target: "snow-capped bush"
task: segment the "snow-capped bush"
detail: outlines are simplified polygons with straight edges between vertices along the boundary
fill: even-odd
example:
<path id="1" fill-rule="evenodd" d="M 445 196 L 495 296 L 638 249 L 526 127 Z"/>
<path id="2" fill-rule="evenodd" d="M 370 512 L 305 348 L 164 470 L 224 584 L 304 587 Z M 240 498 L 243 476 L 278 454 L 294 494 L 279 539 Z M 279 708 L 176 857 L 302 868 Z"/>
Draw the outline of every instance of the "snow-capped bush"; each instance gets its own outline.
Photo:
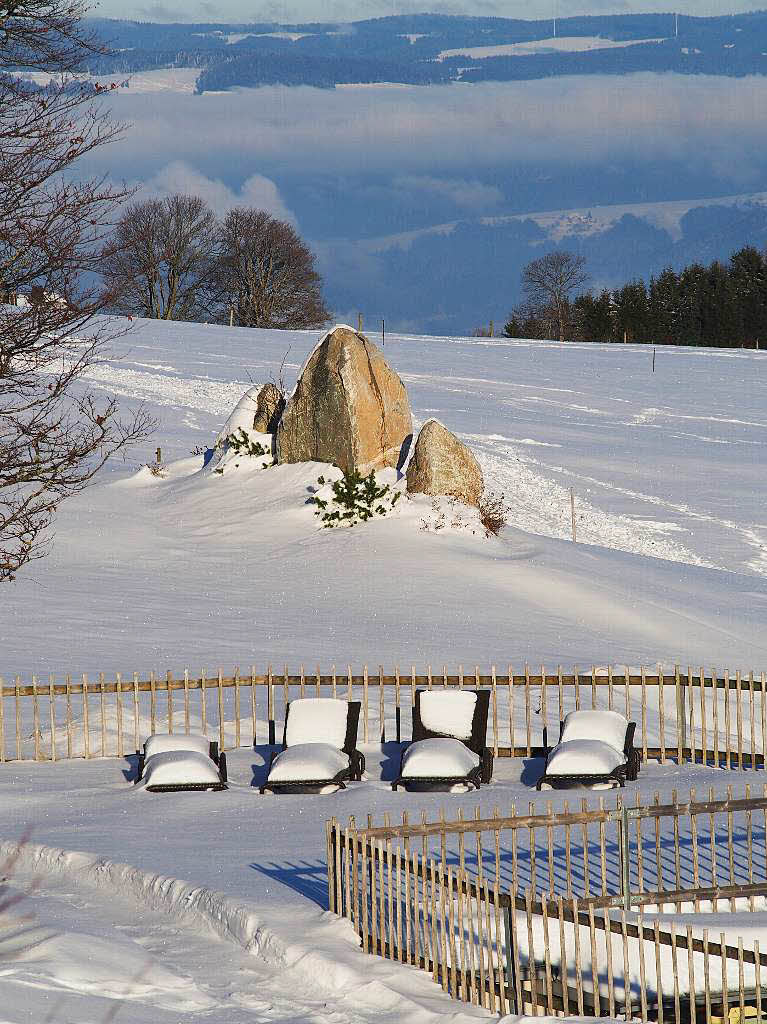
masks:
<path id="1" fill-rule="evenodd" d="M 224 445 L 236 455 L 244 456 L 259 457 L 268 456 L 273 461 L 271 450 L 260 442 L 253 439 L 244 428 L 240 427 L 236 433 L 231 434 L 224 438 Z"/>
<path id="2" fill-rule="evenodd" d="M 315 514 L 320 516 L 324 527 L 334 527 L 342 525 L 352 526 L 370 519 L 375 516 L 383 516 L 392 510 L 401 496 L 401 492 L 392 490 L 389 484 L 379 485 L 372 470 L 368 476 L 363 477 L 359 471 L 354 470 L 343 474 L 341 478 L 331 482 L 332 496 L 326 499 L 316 495 L 308 500 L 317 506 Z M 321 487 L 326 484 L 325 477 L 319 477 L 317 482 Z"/>

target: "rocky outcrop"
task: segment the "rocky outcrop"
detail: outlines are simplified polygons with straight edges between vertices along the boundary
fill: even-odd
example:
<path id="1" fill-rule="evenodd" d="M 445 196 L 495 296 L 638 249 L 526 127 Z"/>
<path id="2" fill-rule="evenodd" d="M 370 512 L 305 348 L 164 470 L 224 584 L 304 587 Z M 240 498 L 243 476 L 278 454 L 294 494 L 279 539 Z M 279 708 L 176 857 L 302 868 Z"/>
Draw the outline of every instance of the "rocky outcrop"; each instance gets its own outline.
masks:
<path id="1" fill-rule="evenodd" d="M 277 457 L 280 463 L 294 463 L 312 460 L 333 463 L 346 472 L 356 470 L 366 473 L 373 469 L 398 466 L 405 442 L 412 437 L 412 422 L 406 391 L 398 375 L 389 367 L 378 348 L 364 336 L 343 325 L 329 332 L 307 361 L 296 387 L 283 412 L 276 436 Z"/>
<path id="2" fill-rule="evenodd" d="M 286 403 L 282 393 L 274 383 L 267 383 L 260 390 L 257 397 L 256 410 L 252 427 L 256 431 L 262 433 L 274 433 L 277 429 L 283 411 Z"/>
<path id="3" fill-rule="evenodd" d="M 453 497 L 469 505 L 478 506 L 484 487 L 482 471 L 475 457 L 468 447 L 438 421 L 431 419 L 422 426 L 417 439 L 414 452 L 407 470 L 407 492 L 438 496 L 443 495 Z"/>

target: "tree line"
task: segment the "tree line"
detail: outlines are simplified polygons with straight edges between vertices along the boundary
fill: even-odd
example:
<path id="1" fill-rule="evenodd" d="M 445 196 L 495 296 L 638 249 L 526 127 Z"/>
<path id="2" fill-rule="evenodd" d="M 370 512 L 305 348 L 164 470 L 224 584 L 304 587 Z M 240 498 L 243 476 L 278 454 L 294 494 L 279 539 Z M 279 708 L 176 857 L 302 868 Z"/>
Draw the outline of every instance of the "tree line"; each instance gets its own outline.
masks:
<path id="1" fill-rule="evenodd" d="M 326 324 L 331 316 L 323 298 L 320 277 L 315 268 L 313 253 L 289 223 L 273 217 L 261 209 L 243 207 L 232 209 L 222 221 L 201 197 L 177 194 L 161 199 L 149 199 L 128 204 L 101 253 L 102 299 L 106 310 L 156 319 L 228 323 L 236 326 L 281 329 L 310 329 Z"/>
<path id="2" fill-rule="evenodd" d="M 767 345 L 767 252 L 748 245 L 732 254 L 727 264 L 717 260 L 706 266 L 694 262 L 678 272 L 669 267 L 646 283 L 641 279 L 628 282 L 616 290 L 586 291 L 573 298 L 573 293 L 587 281 L 583 257 L 558 250 L 527 265 L 522 278 L 525 301 L 514 310 L 503 330 L 507 337 L 545 338 L 591 342 L 624 342 L 716 347 L 758 347 Z"/>

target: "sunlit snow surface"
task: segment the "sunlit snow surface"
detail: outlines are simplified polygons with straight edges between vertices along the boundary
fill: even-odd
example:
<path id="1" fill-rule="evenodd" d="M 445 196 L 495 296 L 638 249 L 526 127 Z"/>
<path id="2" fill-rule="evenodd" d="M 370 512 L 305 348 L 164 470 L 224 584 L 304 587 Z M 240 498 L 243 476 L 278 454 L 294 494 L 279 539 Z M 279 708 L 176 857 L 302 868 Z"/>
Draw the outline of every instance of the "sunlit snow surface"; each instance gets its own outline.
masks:
<path id="1" fill-rule="evenodd" d="M 159 420 L 158 433 L 137 456 L 151 462 L 158 444 L 169 469 L 167 479 L 135 474 L 140 462 L 116 460 L 97 485 L 62 507 L 51 555 L 23 574 L 2 605 L 3 674 L 94 671 L 139 671 L 258 664 L 471 664 L 675 662 L 761 669 L 767 660 L 763 625 L 767 611 L 767 516 L 763 508 L 767 460 L 767 353 L 658 347 L 654 373 L 652 347 L 386 335 L 384 355 L 405 381 L 417 424 L 434 415 L 470 444 L 482 463 L 488 489 L 506 497 L 511 524 L 498 539 L 486 539 L 470 514 L 447 510 L 444 529 L 434 530 L 439 518 L 428 500 L 400 501 L 394 515 L 349 532 L 321 530 L 308 500 L 322 465 L 201 474 L 202 458 L 189 453 L 210 443 L 245 390 L 281 373 L 289 390 L 320 332 L 267 332 L 134 320 L 131 333 L 115 342 L 117 356 L 91 370 L 91 384 L 117 393 L 129 407 L 142 400 Z M 570 487 L 575 493 L 578 545 L 570 541 Z"/>
<path id="2" fill-rule="evenodd" d="M 463 1024 L 490 1017 L 482 1011 L 451 1001 L 426 973 L 363 954 L 351 926 L 327 914 L 325 819 L 390 815 L 395 821 L 405 809 L 416 820 L 423 809 L 433 821 L 442 807 L 453 820 L 460 808 L 467 817 L 528 806 L 543 761 L 499 759 L 493 783 L 472 794 L 392 793 L 390 785 L 400 748 L 390 742 L 385 748 L 365 747 L 369 778 L 333 795 L 259 796 L 269 757 L 268 749 L 229 751 L 230 789 L 220 793 L 149 794 L 131 784 L 136 758 L 34 764 L 6 763 L 0 773 L 0 865 L 7 878 L 2 896 L 20 899 L 0 918 L 0 1019 L 11 1024 L 50 1020 L 56 1024 L 105 1024 L 111 1020 L 151 1024 L 264 1024 L 268 1022 L 328 1024 Z M 648 764 L 624 794 L 632 804 L 638 791 L 646 802 L 659 790 L 665 803 L 676 788 L 683 798 L 691 786 L 722 793 L 734 774 L 705 768 Z M 26 832 L 29 842 L 20 861 L 9 864 L 5 851 Z M 547 793 L 537 806 L 561 809 L 573 792 Z M 748 917 L 752 929 L 764 929 L 765 914 Z M 728 910 L 718 926 L 731 930 L 736 919 Z"/>

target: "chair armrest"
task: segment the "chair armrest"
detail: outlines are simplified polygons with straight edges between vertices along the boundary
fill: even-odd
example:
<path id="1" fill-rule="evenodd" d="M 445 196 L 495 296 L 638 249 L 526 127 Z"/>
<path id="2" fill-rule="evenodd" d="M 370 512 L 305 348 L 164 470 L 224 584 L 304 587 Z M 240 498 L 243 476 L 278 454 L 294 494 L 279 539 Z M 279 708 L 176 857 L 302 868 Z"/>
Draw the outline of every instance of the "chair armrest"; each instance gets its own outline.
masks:
<path id="1" fill-rule="evenodd" d="M 628 757 L 634 748 L 634 738 L 636 727 L 636 722 L 629 722 L 627 727 L 624 748 L 624 754 Z"/>
<path id="2" fill-rule="evenodd" d="M 350 756 L 351 777 L 353 781 L 361 781 L 363 773 L 365 772 L 366 764 L 364 755 L 358 750 L 354 749 Z"/>

